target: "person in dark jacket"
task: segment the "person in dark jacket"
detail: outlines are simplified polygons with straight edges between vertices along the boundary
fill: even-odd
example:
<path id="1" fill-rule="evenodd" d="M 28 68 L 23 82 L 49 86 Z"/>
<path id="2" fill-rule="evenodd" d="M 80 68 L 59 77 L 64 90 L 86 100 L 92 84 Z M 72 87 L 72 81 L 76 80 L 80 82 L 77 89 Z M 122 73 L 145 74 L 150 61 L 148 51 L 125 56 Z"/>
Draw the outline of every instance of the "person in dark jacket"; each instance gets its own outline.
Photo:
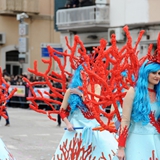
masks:
<path id="1" fill-rule="evenodd" d="M 62 87 L 61 83 L 57 82 L 53 82 L 55 83 L 53 84 L 55 88 L 57 88 L 62 89 Z M 59 114 L 57 116 L 58 124 L 56 125 L 60 127 L 61 125 L 61 118 Z M 58 97 L 57 99 L 56 97 L 56 100 L 62 102 L 63 99 L 62 99 Z M 60 109 L 60 105 L 58 105 L 56 109 L 59 110 Z"/>
<path id="2" fill-rule="evenodd" d="M 79 0 L 79 7 L 88 6 L 94 5 L 93 0 Z"/>
<path id="3" fill-rule="evenodd" d="M 65 7 L 68 8 L 74 8 L 79 6 L 79 0 L 66 0 L 66 2 Z"/>

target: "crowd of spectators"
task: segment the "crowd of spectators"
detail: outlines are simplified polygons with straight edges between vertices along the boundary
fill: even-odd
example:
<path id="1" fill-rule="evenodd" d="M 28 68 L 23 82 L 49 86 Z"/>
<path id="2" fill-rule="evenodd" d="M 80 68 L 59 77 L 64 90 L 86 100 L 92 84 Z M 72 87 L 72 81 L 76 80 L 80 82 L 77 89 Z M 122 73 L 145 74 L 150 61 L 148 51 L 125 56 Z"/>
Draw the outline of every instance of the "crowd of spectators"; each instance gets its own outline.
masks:
<path id="1" fill-rule="evenodd" d="M 15 75 L 10 75 L 6 70 L 5 68 L 3 71 L 3 76 L 4 78 L 7 82 L 8 83 L 11 85 L 26 85 L 26 83 L 23 79 L 24 76 L 25 78 L 29 79 L 30 82 L 41 81 L 45 80 L 41 77 L 37 77 L 37 76 L 25 73 L 14 76 Z M 38 86 L 37 84 L 37 87 L 45 87 L 44 85 Z"/>
<path id="2" fill-rule="evenodd" d="M 26 96 L 22 97 L 13 96 L 10 101 L 9 104 L 12 102 L 12 103 L 14 102 L 18 102 L 14 104 L 17 106 L 21 105 L 19 106 L 23 108 L 24 106 L 25 108 L 25 104 L 27 101 L 26 97 L 27 98 L 30 94 L 31 96 L 30 92 L 29 87 L 25 81 L 24 82 L 23 77 L 27 78 L 30 82 L 41 81 L 45 80 L 41 77 L 37 77 L 37 76 L 25 73 L 14 76 L 15 75 L 10 75 L 7 71 L 5 68 L 3 71 L 3 76 L 6 82 L 11 85 L 24 86 L 25 88 L 25 95 Z M 45 87 L 45 85 L 38 85 L 35 87 L 40 88 Z"/>
<path id="3" fill-rule="evenodd" d="M 3 71 L 3 76 L 6 82 L 10 84 L 11 85 L 24 86 L 25 88 L 25 97 L 17 97 L 13 96 L 11 100 L 12 101 L 20 102 L 21 107 L 23 108 L 25 103 L 26 101 L 27 103 L 27 97 L 31 96 L 31 93 L 29 87 L 25 81 L 24 82 L 23 77 L 27 78 L 30 82 L 40 82 L 45 81 L 43 77 L 36 76 L 31 74 L 24 73 L 19 75 L 13 76 L 15 75 L 10 75 L 5 68 Z M 59 84 L 52 81 L 51 80 L 52 86 L 53 86 L 57 88 L 61 88 L 61 86 L 59 86 Z M 38 84 L 37 83 L 36 88 L 41 88 L 48 87 L 44 84 Z M 69 81 L 69 80 L 70 79 L 66 79 L 67 85 Z M 17 103 L 16 105 L 18 105 Z"/>

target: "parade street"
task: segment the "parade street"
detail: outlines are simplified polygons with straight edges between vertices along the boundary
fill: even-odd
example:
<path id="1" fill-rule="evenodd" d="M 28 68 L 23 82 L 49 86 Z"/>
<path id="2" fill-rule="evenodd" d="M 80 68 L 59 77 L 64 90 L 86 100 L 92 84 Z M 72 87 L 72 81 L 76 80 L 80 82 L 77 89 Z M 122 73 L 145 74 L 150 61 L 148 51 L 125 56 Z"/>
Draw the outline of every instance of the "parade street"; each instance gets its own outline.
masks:
<path id="1" fill-rule="evenodd" d="M 8 112 L 10 120 L 10 126 L 4 126 L 5 122 L 4 118 L 1 118 L 0 125 L 0 137 L 7 147 L 8 149 L 11 153 L 16 159 L 17 160 L 51 160 L 52 155 L 53 155 L 60 140 L 64 132 L 65 123 L 64 125 L 63 121 L 61 127 L 57 127 L 57 122 L 50 120 L 46 115 L 38 113 L 32 110 L 28 109 L 14 108 L 8 107 Z M 53 117 L 57 117 L 56 115 Z"/>

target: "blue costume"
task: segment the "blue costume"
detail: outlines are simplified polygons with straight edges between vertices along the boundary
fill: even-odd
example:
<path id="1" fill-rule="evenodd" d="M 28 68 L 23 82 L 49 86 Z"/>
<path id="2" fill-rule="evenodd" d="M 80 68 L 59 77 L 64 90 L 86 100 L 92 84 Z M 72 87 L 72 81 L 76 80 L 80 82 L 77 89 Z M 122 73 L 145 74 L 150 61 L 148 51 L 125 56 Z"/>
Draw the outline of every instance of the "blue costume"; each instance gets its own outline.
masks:
<path id="1" fill-rule="evenodd" d="M 11 156 L 11 154 L 1 139 L 0 140 L 0 160 L 16 160 L 13 156 L 12 154 Z"/>
<path id="2" fill-rule="evenodd" d="M 123 111 L 121 123 L 122 130 L 120 136 L 119 143 L 119 147 L 123 147 L 125 152 L 125 156 L 126 160 L 146 160 L 153 159 L 160 160 L 160 152 L 159 148 L 160 144 L 160 133 L 159 129 L 160 125 L 158 121 L 160 114 L 160 84 L 159 79 L 160 75 L 160 64 L 155 62 L 145 61 L 139 71 L 139 75 L 134 88 L 132 87 L 129 89 L 124 99 L 123 106 Z M 128 135 L 126 140 L 126 144 L 121 142 L 125 142 L 125 137 L 121 136 L 125 129 L 126 126 L 128 129 Z M 152 117 L 156 121 L 152 124 Z M 121 151 L 119 149 L 118 153 L 122 152 L 122 148 Z M 150 88 L 153 87 L 153 89 Z"/>
<path id="3" fill-rule="evenodd" d="M 99 126 L 99 124 L 94 118 L 82 100 L 81 97 L 75 94 L 71 94 L 68 100 L 69 105 L 71 109 L 70 110 L 69 116 L 68 118 L 71 124 L 75 127 L 83 127 L 80 129 L 75 129 L 74 131 L 70 131 L 66 130 L 60 142 L 54 155 L 54 159 L 57 160 L 60 158 L 64 160 L 93 160 L 93 159 L 97 160 L 103 157 L 107 159 L 109 159 L 113 157 L 114 153 L 116 153 L 117 147 L 118 146 L 117 141 L 114 137 L 113 134 L 107 131 L 93 131 L 92 129 Z M 78 86 L 82 86 L 82 81 L 80 77 L 80 71 L 83 69 L 82 66 L 79 66 L 75 73 L 73 77 L 70 85 L 69 88 L 77 88 Z"/>

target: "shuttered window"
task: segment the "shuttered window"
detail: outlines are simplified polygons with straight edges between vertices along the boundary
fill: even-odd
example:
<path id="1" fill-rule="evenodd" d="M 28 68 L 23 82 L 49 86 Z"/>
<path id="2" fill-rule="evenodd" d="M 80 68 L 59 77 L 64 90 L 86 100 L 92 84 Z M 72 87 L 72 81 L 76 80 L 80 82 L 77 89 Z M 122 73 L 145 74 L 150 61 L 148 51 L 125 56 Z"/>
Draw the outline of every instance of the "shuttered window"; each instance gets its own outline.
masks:
<path id="1" fill-rule="evenodd" d="M 64 8 L 66 1 L 67 0 L 55 0 L 54 3 L 54 28 L 57 32 L 58 30 L 56 23 L 56 12 L 59 8 L 60 9 Z"/>

